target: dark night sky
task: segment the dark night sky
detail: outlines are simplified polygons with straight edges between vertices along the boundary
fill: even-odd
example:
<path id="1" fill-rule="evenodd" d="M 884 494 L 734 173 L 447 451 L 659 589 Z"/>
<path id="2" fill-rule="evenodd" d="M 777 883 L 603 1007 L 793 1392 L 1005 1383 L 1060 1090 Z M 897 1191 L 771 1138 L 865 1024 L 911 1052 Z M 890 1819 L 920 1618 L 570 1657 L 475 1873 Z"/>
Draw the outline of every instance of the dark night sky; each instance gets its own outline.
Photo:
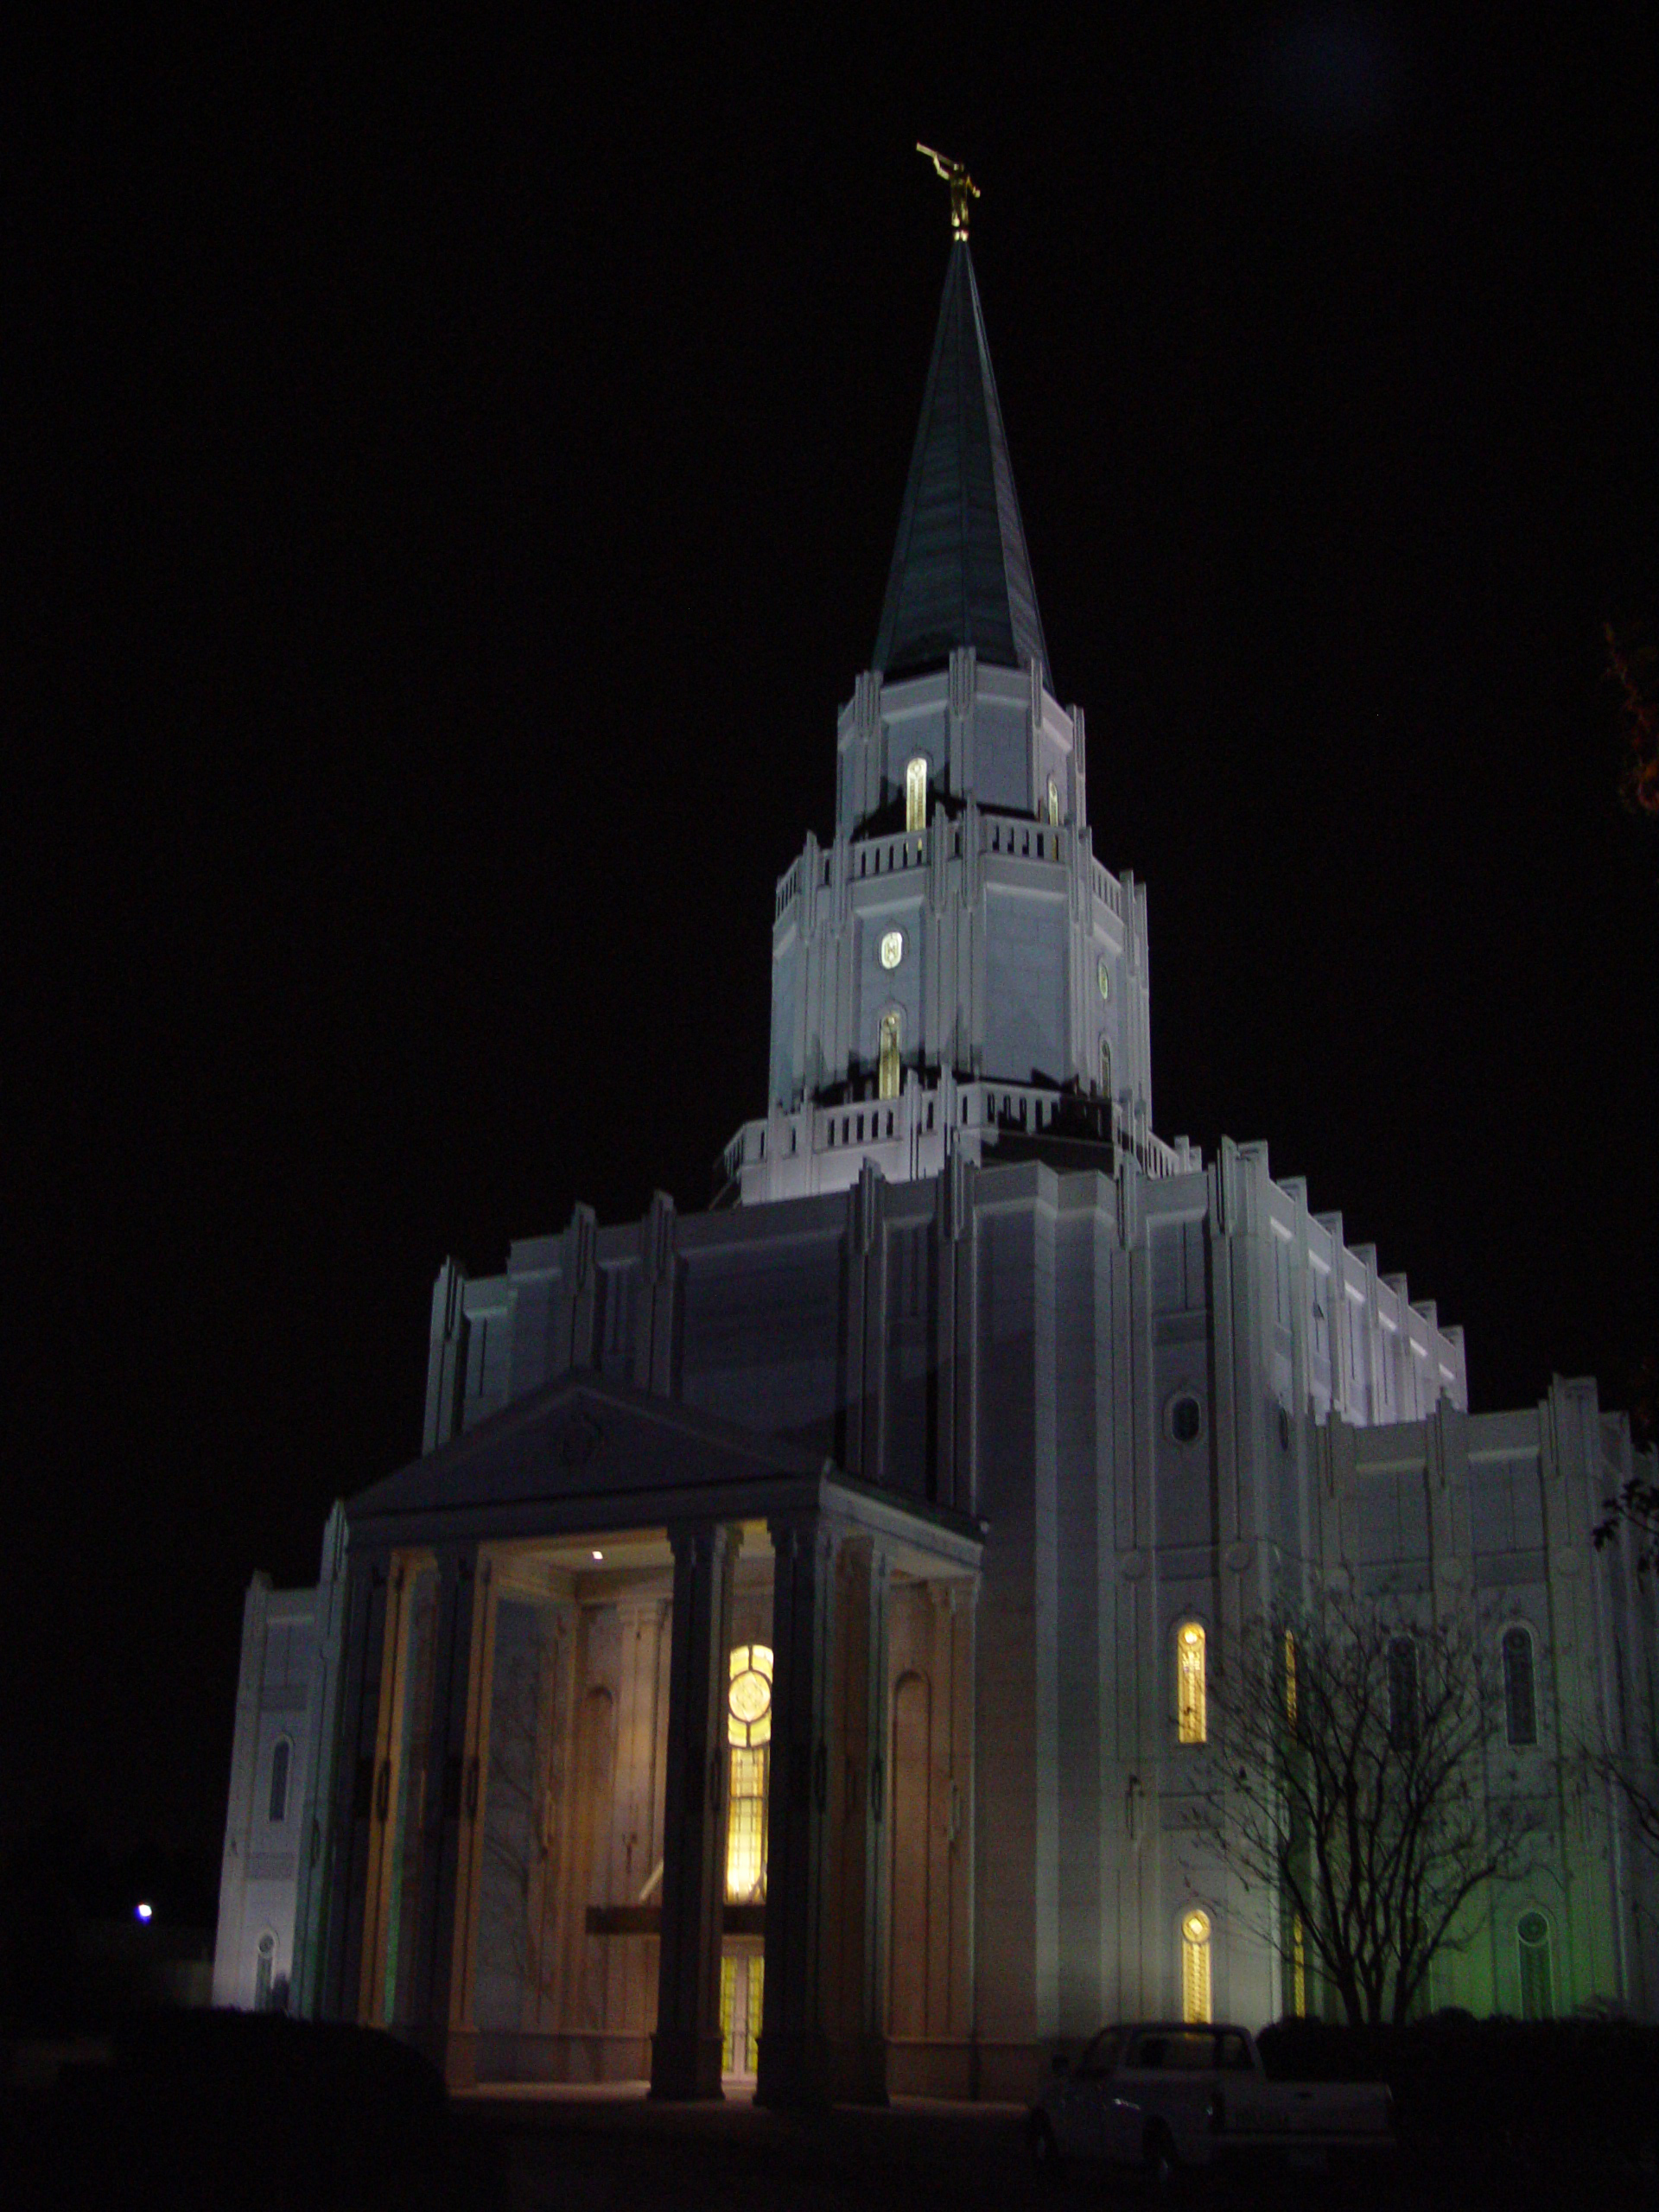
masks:
<path id="1" fill-rule="evenodd" d="M 1563 10 L 1554 38 L 1385 8 L 1220 11 L 1192 5 L 969 17 L 940 10 L 918 32 L 725 13 L 672 32 L 636 11 L 589 10 L 577 34 L 241 28 L 14 62 L 4 135 L 3 639 L 13 857 L 5 1723 L 0 1822 L 79 1806 L 99 1835 L 217 1847 L 245 1580 L 310 1580 L 325 1509 L 418 1446 L 430 1279 L 448 1250 L 483 1271 L 585 1198 L 615 1220 L 662 1186 L 696 1208 L 721 1144 L 764 1100 L 772 885 L 832 805 L 835 712 L 870 654 L 947 251 L 944 194 L 911 149 L 919 137 L 967 158 L 982 188 L 975 254 L 1058 692 L 1087 708 L 1096 849 L 1150 882 L 1157 1128 L 1255 1139 L 1466 1332 L 1476 1406 L 1531 1402 L 1554 1370 L 1593 1373 L 1616 1404 L 1655 1338 L 1657 832 L 1623 810 L 1602 620 L 1655 621 L 1656 62 L 1647 10 Z"/>

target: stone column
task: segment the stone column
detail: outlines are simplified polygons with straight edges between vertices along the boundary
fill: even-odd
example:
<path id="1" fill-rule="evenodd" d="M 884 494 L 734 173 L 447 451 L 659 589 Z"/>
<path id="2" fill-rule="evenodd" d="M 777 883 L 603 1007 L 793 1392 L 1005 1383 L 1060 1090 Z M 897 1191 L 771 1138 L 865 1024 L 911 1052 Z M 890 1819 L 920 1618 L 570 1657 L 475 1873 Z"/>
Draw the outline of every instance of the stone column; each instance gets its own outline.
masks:
<path id="1" fill-rule="evenodd" d="M 887 1568 L 868 1538 L 842 1533 L 811 1512 L 774 1521 L 773 1731 L 769 1810 L 765 1999 L 756 2101 L 773 2107 L 886 2100 L 885 1978 L 887 1892 Z"/>
<path id="2" fill-rule="evenodd" d="M 423 1810 L 426 1837 L 421 1857 L 421 1894 L 417 1911 L 418 1948 L 414 1967 L 410 2015 L 421 2046 L 442 2067 L 447 2063 L 464 1820 L 469 1827 L 478 1805 L 476 1767 L 468 1782 L 467 1762 L 474 1658 L 474 1622 L 478 1560 L 476 1545 L 445 1546 L 437 1554 L 438 1586 L 427 1772 L 432 1782 Z"/>
<path id="3" fill-rule="evenodd" d="M 359 1554 L 352 1555 L 348 1565 L 330 1847 L 321 1914 L 321 1966 L 315 2011 L 322 2018 L 353 2022 L 362 2017 L 365 1917 L 370 1859 L 377 1833 L 377 1743 L 386 1630 L 389 1562 L 385 1554 Z"/>
<path id="4" fill-rule="evenodd" d="M 725 1705 L 736 1535 L 722 1524 L 693 1522 L 670 1529 L 674 1572 L 664 1803 L 658 2022 L 653 2041 L 651 2095 L 659 2099 L 721 2099 L 720 1962 L 725 1886 L 726 1798 Z"/>

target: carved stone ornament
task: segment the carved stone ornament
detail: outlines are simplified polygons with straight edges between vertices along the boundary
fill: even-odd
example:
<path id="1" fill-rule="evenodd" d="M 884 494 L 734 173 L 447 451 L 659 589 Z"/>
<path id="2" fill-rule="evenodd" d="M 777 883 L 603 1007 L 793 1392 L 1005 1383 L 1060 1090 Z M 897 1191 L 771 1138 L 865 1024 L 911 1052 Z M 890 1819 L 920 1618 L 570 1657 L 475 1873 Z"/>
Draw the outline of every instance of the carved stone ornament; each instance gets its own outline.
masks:
<path id="1" fill-rule="evenodd" d="M 570 1415 L 559 1433 L 556 1448 L 559 1464 L 567 1468 L 582 1468 L 590 1463 L 602 1439 L 602 1430 L 586 1411 L 577 1410 Z"/>

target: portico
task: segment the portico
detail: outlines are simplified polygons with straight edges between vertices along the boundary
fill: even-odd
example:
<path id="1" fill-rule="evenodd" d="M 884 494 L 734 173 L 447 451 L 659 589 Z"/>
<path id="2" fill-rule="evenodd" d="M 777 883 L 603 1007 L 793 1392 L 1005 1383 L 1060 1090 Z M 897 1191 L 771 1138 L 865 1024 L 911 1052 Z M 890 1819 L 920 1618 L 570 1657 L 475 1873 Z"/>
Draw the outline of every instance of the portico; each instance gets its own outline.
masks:
<path id="1" fill-rule="evenodd" d="M 648 2080 L 658 2098 L 715 2098 L 755 2048 L 760 2101 L 884 2101 L 892 2011 L 891 1929 L 944 1961 L 969 1941 L 971 1881 L 938 1882 L 915 1847 L 917 1785 L 971 1834 L 971 1726 L 946 1726 L 930 1759 L 949 1769 L 946 1799 L 903 1745 L 894 1776 L 893 1714 L 914 1715 L 917 1640 L 938 1642 L 968 1682 L 982 1529 L 961 1515 L 861 1484 L 822 1458 L 594 1376 L 566 1376 L 351 1502 L 340 1738 L 322 1908 L 322 2005 L 327 2015 L 388 2025 L 429 2050 L 457 2086 L 483 2079 Z M 764 1991 L 758 2039 L 734 2038 L 733 2006 Z"/>

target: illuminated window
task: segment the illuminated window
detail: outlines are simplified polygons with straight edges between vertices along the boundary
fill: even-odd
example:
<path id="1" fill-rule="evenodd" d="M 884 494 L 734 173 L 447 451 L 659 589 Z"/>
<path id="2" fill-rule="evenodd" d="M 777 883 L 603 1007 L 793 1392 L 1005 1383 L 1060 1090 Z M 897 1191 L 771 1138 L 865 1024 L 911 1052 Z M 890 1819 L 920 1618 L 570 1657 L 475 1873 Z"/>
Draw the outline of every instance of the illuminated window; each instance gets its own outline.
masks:
<path id="1" fill-rule="evenodd" d="M 1292 1952 L 1293 1986 L 1293 2011 L 1295 2018 L 1305 2018 L 1306 2010 L 1305 1941 L 1302 1918 L 1298 1915 L 1294 1917 Z"/>
<path id="2" fill-rule="evenodd" d="M 906 831 L 918 832 L 925 829 L 928 791 L 929 763 L 925 757 L 917 756 L 908 761 L 906 775 Z"/>
<path id="3" fill-rule="evenodd" d="M 1191 2024 L 1209 2023 L 1211 2018 L 1211 1922 L 1206 1911 L 1195 1909 L 1185 1914 L 1181 1924 L 1183 2020 Z"/>
<path id="4" fill-rule="evenodd" d="M 727 1725 L 730 1760 L 726 1897 L 728 1903 L 760 1903 L 765 1900 L 766 1863 L 766 1808 L 772 1708 L 772 1654 L 767 1646 L 755 1644 L 736 1647 L 730 1656 Z"/>
<path id="5" fill-rule="evenodd" d="M 885 932 L 880 940 L 879 957 L 882 969 L 892 971 L 899 965 L 903 957 L 904 938 L 901 931 L 895 930 Z"/>
<path id="6" fill-rule="evenodd" d="M 1550 1928 L 1547 1917 L 1538 1910 L 1529 1910 L 1521 1916 L 1516 1927 L 1520 1971 L 1522 2018 L 1531 2020 L 1553 2018 L 1553 1986 Z"/>
<path id="7" fill-rule="evenodd" d="M 269 1798 L 269 1818 L 273 1824 L 283 1821 L 286 1815 L 291 1751 L 290 1739 L 281 1736 L 273 1748 Z"/>
<path id="8" fill-rule="evenodd" d="M 1418 1670 L 1415 1643 L 1408 1636 L 1393 1638 L 1389 1647 L 1389 1735 L 1390 1745 L 1397 1751 L 1410 1751 L 1416 1742 L 1418 1705 Z"/>
<path id="9" fill-rule="evenodd" d="M 1110 965 L 1106 957 L 1102 955 L 1097 961 L 1097 987 L 1102 1001 L 1109 1001 L 1111 988 Z"/>
<path id="10" fill-rule="evenodd" d="M 897 1010 L 890 1010 L 881 1014 L 879 1033 L 879 1066 L 878 1095 L 881 1099 L 897 1098 L 900 1089 L 900 1015 Z"/>
<path id="11" fill-rule="evenodd" d="M 758 2052 L 763 2015 L 765 1961 L 762 1955 L 752 1955 L 748 1963 L 747 2013 L 747 2072 L 752 2075 L 758 2071 Z"/>
<path id="12" fill-rule="evenodd" d="M 1060 820 L 1060 804 L 1058 791 L 1055 778 L 1052 774 L 1047 778 L 1046 794 L 1048 820 L 1051 826 L 1058 826 Z"/>
<path id="13" fill-rule="evenodd" d="M 1294 1733 L 1297 1728 L 1299 1707 L 1298 1659 L 1296 1641 L 1293 1632 L 1287 1629 L 1284 1633 L 1283 1644 L 1286 1719 L 1288 1729 Z M 1297 1942 L 1300 1942 L 1299 1921 Z"/>
<path id="14" fill-rule="evenodd" d="M 1181 1624 L 1177 1636 L 1178 1711 L 1178 1741 L 1183 1745 L 1203 1745 L 1207 1739 L 1205 1630 L 1198 1624 L 1190 1622 Z"/>
<path id="15" fill-rule="evenodd" d="M 1518 1625 L 1507 1630 L 1502 1641 L 1507 1742 L 1512 1746 L 1534 1745 L 1537 1740 L 1532 1637 L 1527 1628 Z"/>

